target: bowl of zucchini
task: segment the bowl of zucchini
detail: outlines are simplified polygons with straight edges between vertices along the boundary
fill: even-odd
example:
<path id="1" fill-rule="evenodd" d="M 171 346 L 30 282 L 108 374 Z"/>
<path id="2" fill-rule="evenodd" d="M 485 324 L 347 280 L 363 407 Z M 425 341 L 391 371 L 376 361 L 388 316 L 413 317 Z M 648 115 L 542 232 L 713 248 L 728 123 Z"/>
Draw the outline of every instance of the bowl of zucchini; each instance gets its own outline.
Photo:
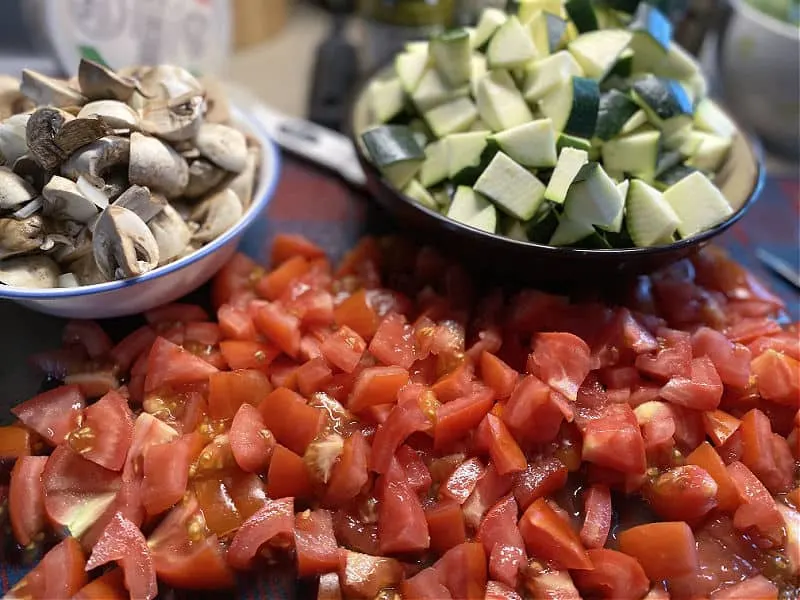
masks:
<path id="1" fill-rule="evenodd" d="M 696 60 L 673 41 L 670 20 L 653 4 L 628 0 L 600 4 L 589 0 L 521 0 L 509 11 L 485 8 L 476 26 L 448 30 L 426 41 L 412 42 L 365 83 L 354 104 L 351 120 L 354 141 L 373 196 L 409 228 L 492 270 L 538 280 L 601 279 L 613 274 L 639 274 L 690 255 L 737 221 L 756 200 L 763 182 L 763 168 L 756 152 L 735 122 L 707 96 L 706 81 Z"/>

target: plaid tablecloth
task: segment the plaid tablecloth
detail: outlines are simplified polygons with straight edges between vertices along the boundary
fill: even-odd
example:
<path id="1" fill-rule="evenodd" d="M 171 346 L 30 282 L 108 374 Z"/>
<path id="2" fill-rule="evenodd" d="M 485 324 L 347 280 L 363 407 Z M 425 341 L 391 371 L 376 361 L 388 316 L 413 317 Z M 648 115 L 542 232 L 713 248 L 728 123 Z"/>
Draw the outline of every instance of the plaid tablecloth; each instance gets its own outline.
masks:
<path id="1" fill-rule="evenodd" d="M 292 159 L 284 159 L 281 183 L 273 200 L 264 215 L 248 233 L 241 248 L 255 258 L 266 261 L 274 234 L 281 232 L 302 233 L 320 245 L 337 260 L 363 233 L 389 231 L 396 225 L 369 204 L 361 194 L 316 168 Z M 789 313 L 793 320 L 800 319 L 800 297 L 794 288 L 765 269 L 754 256 L 754 248 L 762 247 L 787 260 L 797 268 L 800 261 L 798 228 L 800 221 L 800 183 L 796 177 L 769 177 L 762 196 L 745 219 L 722 237 L 720 243 L 786 300 Z M 227 598 L 285 600 L 313 597 L 314 591 L 297 585 L 292 572 L 273 570 L 242 580 L 237 591 L 229 594 L 182 594 L 169 592 L 163 597 L 200 598 Z M 25 574 L 26 567 L 0 563 L 0 592 L 5 592 Z M 9 405 L 24 398 L 8 398 Z M 25 313 L 32 320 L 40 317 Z M 18 357 L 21 364 L 25 357 Z"/>

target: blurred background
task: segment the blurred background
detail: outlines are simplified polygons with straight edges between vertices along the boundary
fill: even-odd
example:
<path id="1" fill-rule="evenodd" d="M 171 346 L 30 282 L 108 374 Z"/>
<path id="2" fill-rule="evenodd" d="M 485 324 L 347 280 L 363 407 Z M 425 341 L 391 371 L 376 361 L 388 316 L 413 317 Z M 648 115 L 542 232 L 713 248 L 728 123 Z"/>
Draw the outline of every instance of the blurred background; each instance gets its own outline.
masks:
<path id="1" fill-rule="evenodd" d="M 269 106 L 292 116 L 303 116 L 337 130 L 345 127 L 348 100 L 359 80 L 408 39 L 427 37 L 433 30 L 457 24 L 472 24 L 481 9 L 499 0 L 4 0 L 0 9 L 0 73 L 17 75 L 23 66 L 62 76 L 77 65 L 80 53 L 95 49 L 113 68 L 133 63 L 179 62 L 199 72 L 211 72 L 246 86 Z M 799 33 L 800 0 L 661 0 L 675 26 L 677 41 L 702 60 L 711 81 L 712 93 L 722 100 L 746 128 L 758 135 L 768 151 L 770 169 L 796 172 L 800 153 L 800 46 Z"/>

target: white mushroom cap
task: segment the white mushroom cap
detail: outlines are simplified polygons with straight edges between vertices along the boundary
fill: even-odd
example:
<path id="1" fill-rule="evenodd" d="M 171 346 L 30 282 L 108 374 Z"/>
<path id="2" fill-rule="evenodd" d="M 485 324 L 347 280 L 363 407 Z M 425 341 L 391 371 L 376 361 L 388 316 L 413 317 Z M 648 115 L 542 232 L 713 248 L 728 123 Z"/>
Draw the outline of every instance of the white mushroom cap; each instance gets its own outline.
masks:
<path id="1" fill-rule="evenodd" d="M 0 163 L 4 162 L 7 165 L 13 165 L 16 160 L 28 152 L 26 137 L 27 124 L 31 114 L 18 114 L 9 117 L 0 124 Z"/>
<path id="2" fill-rule="evenodd" d="M 145 223 L 133 212 L 120 206 L 110 205 L 103 213 L 98 221 L 93 234 L 93 254 L 99 270 L 109 279 L 139 276 L 155 268 L 159 262 L 159 249 L 155 239 Z"/>
<path id="3" fill-rule="evenodd" d="M 189 168 L 186 160 L 171 147 L 158 139 L 134 131 L 131 135 L 130 142 L 129 181 L 133 184 L 145 186 L 158 193 L 162 193 L 168 198 L 178 197 L 182 194 L 188 184 L 189 176 Z"/>
<path id="4" fill-rule="evenodd" d="M 248 152 L 246 139 L 243 133 L 237 129 L 224 125 L 212 123 L 203 123 L 195 140 L 196 147 L 204 157 L 222 168 L 237 174 L 245 169 L 246 165 Z"/>
<path id="5" fill-rule="evenodd" d="M 0 167 L 0 209 L 5 210 L 10 210 L 33 199 L 37 195 L 36 192 L 30 184 L 7 167 Z"/>
<path id="6" fill-rule="evenodd" d="M 98 206 L 91 200 L 83 195 L 75 182 L 60 176 L 53 176 L 41 192 L 44 198 L 43 215 L 62 220 L 68 220 L 85 223 L 91 220 L 98 213 Z"/>
<path id="7" fill-rule="evenodd" d="M 97 100 L 88 103 L 81 108 L 77 115 L 78 118 L 95 118 L 99 117 L 111 127 L 115 129 L 136 129 L 139 125 L 139 114 L 129 106 L 123 102 L 112 100 Z"/>
<path id="8" fill-rule="evenodd" d="M 31 288 L 52 288 L 57 286 L 60 270 L 57 264 L 48 256 L 39 254 L 40 255 L 28 255 L 9 258 L 0 261 L 0 282 L 6 285 Z"/>

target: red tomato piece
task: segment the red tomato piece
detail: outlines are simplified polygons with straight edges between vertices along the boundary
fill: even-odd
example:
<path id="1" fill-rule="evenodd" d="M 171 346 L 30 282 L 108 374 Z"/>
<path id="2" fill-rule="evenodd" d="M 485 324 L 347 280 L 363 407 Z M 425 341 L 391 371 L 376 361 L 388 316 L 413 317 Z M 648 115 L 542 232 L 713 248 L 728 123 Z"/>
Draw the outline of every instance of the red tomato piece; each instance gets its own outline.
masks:
<path id="1" fill-rule="evenodd" d="M 600 418 L 590 421 L 585 426 L 582 451 L 583 460 L 631 474 L 644 473 L 646 466 L 646 460 L 644 442 L 636 417 L 632 409 L 626 405 L 610 405 L 604 411 Z"/>
<path id="2" fill-rule="evenodd" d="M 226 339 L 241 340 L 257 340 L 257 334 L 253 321 L 248 312 L 229 304 L 224 304 L 217 310 L 217 316 L 222 336 Z"/>
<path id="3" fill-rule="evenodd" d="M 503 411 L 502 419 L 517 439 L 526 442 L 545 442 L 553 440 L 557 435 L 563 420 L 563 416 L 558 406 L 554 403 L 550 388 L 543 382 L 531 374 L 523 379 L 516 386 Z M 535 423 L 534 428 L 529 425 Z"/>
<path id="4" fill-rule="evenodd" d="M 396 366 L 406 369 L 410 368 L 416 359 L 416 346 L 412 327 L 408 324 L 404 315 L 390 312 L 380 323 L 369 345 L 369 351 L 374 357 L 385 365 Z"/>
<path id="5" fill-rule="evenodd" d="M 74 537 L 68 537 L 50 550 L 30 572 L 16 585 L 7 594 L 6 598 L 33 598 L 37 599 L 60 598 L 70 598 L 89 582 L 85 569 L 86 561 L 80 545 Z"/>
<path id="6" fill-rule="evenodd" d="M 770 349 L 764 352 L 752 361 L 751 366 L 760 395 L 765 399 L 800 410 L 800 362 L 786 355 Z"/>
<path id="7" fill-rule="evenodd" d="M 467 525 L 477 529 L 485 513 L 501 498 L 511 491 L 513 483 L 513 476 L 500 476 L 491 462 L 475 485 L 475 488 L 463 505 L 463 511 Z"/>
<path id="8" fill-rule="evenodd" d="M 41 456 L 23 456 L 18 458 L 11 472 L 8 494 L 8 509 L 12 530 L 17 541 L 21 546 L 25 547 L 37 540 L 44 531 L 45 525 L 44 493 L 41 478 L 48 457 Z"/>
<path id="9" fill-rule="evenodd" d="M 403 445 L 397 450 L 396 457 L 405 474 L 406 481 L 411 489 L 416 493 L 426 492 L 432 484 L 432 478 L 429 470 L 424 461 L 418 452 L 409 446 Z"/>
<path id="10" fill-rule="evenodd" d="M 466 541 L 466 530 L 463 513 L 459 504 L 451 499 L 444 499 L 425 511 L 425 515 L 429 532 L 431 549 L 438 553 L 442 553 Z"/>
<path id="11" fill-rule="evenodd" d="M 438 378 L 433 385 L 432 389 L 438 399 L 444 403 L 448 403 L 463 397 L 469 393 L 473 387 L 474 371 L 471 361 L 464 360 L 448 373 Z M 437 371 L 442 359 L 438 359 L 435 363 L 437 366 Z M 432 356 L 431 360 L 437 357 Z"/>
<path id="12" fill-rule="evenodd" d="M 256 369 L 262 371 L 267 371 L 272 363 L 280 354 L 280 350 L 271 345 L 254 341 L 240 340 L 230 340 L 220 342 L 220 350 L 226 362 L 230 368 L 235 370 L 242 369 Z"/>
<path id="13" fill-rule="evenodd" d="M 691 529 L 685 522 L 656 522 L 633 527 L 618 534 L 619 550 L 638 560 L 648 577 L 654 581 L 663 580 L 693 572 L 698 568 L 698 558 L 695 539 Z"/>
<path id="14" fill-rule="evenodd" d="M 521 509 L 525 510 L 536 499 L 551 495 L 563 488 L 567 481 L 568 469 L 560 460 L 554 457 L 545 457 L 529 463 L 524 471 L 516 475 L 513 489 L 515 497 Z"/>
<path id="15" fill-rule="evenodd" d="M 482 544 L 474 542 L 466 542 L 449 550 L 434 564 L 434 568 L 454 598 L 469 600 L 479 600 L 483 598 L 487 580 L 487 559 Z"/>
<path id="16" fill-rule="evenodd" d="M 402 468 L 395 459 L 386 474 L 382 476 L 376 485 L 378 490 L 378 523 L 379 545 L 382 554 L 423 551 L 430 546 L 430 538 L 424 512 L 417 496 L 409 486 Z"/>
<path id="17" fill-rule="evenodd" d="M 421 571 L 412 577 L 401 582 L 400 589 L 403 598 L 412 598 L 416 600 L 452 600 L 453 597 L 448 589 L 443 585 L 439 572 L 432 568 L 426 568 Z"/>
<path id="18" fill-rule="evenodd" d="M 636 407 L 634 413 L 641 429 L 646 451 L 652 454 L 662 450 L 669 450 L 674 444 L 673 436 L 676 430 L 674 414 L 670 406 L 664 402 L 654 401 L 648 401 Z"/>
<path id="19" fill-rule="evenodd" d="M 567 333 L 540 333 L 535 336 L 533 344 L 533 352 L 528 361 L 528 370 L 531 374 L 536 375 L 553 389 L 572 401 L 577 399 L 578 389 L 590 370 L 591 360 L 591 353 L 587 344 L 577 336 Z"/>
<path id="20" fill-rule="evenodd" d="M 137 329 L 124 338 L 113 347 L 109 351 L 108 355 L 114 364 L 118 366 L 121 372 L 127 372 L 136 359 L 150 349 L 157 336 L 153 328 L 149 326 L 144 326 Z"/>
<path id="21" fill-rule="evenodd" d="M 110 338 L 100 326 L 95 321 L 85 320 L 69 320 L 65 326 L 62 333 L 62 341 L 64 345 L 68 345 L 77 344 L 84 347 L 89 357 L 93 359 L 105 358 L 112 349 L 113 345 Z"/>
<path id="22" fill-rule="evenodd" d="M 124 572 L 119 568 L 114 568 L 84 586 L 76 595 L 72 596 L 72 600 L 129 600 L 130 596 L 124 584 Z"/>
<path id="23" fill-rule="evenodd" d="M 310 497 L 313 491 L 310 477 L 303 458 L 283 446 L 276 444 L 271 458 L 267 478 L 267 493 L 271 498 L 290 497 Z"/>
<path id="24" fill-rule="evenodd" d="M 742 389 L 749 384 L 751 354 L 749 349 L 745 346 L 731 342 L 724 334 L 707 327 L 700 327 L 692 336 L 692 349 L 694 357 L 708 356 L 714 365 L 723 384 Z"/>
<path id="25" fill-rule="evenodd" d="M 764 484 L 773 493 L 787 492 L 790 488 L 792 483 L 794 466 L 793 460 L 789 460 L 787 464 L 778 464 L 774 451 L 775 446 L 769 418 L 757 408 L 747 412 L 742 418 L 739 430 L 742 436 L 742 453 L 741 462 L 751 470 Z"/>
<path id="26" fill-rule="evenodd" d="M 294 538 L 295 532 L 295 518 L 293 512 L 293 498 L 287 497 L 276 500 L 268 500 L 264 506 L 241 525 L 234 537 L 228 552 L 228 563 L 236 569 L 245 570 L 252 568 L 260 548 L 267 544 L 272 544 L 281 547 Z"/>
<path id="27" fill-rule="evenodd" d="M 208 398 L 209 416 L 213 419 L 221 420 L 233 418 L 240 406 L 245 403 L 256 406 L 272 392 L 272 386 L 264 373 L 253 368 L 213 373 L 209 377 L 209 393 Z"/>
<path id="28" fill-rule="evenodd" d="M 738 430 L 741 423 L 739 419 L 721 410 L 715 410 L 711 411 L 707 411 L 703 413 L 703 421 L 706 433 L 709 436 L 716 446 L 720 446 L 726 442 L 731 435 Z"/>
<path id="29" fill-rule="evenodd" d="M 241 405 L 233 419 L 229 435 L 231 450 L 238 466 L 244 471 L 252 473 L 257 473 L 265 470 L 269 462 L 275 443 L 274 435 L 266 426 L 259 411 L 250 404 L 245 403 Z"/>
<path id="30" fill-rule="evenodd" d="M 218 344 L 222 336 L 220 327 L 217 323 L 205 322 L 192 322 L 185 325 L 184 345 L 188 348 L 192 348 L 192 351 L 199 355 L 208 354 L 208 349 Z"/>
<path id="31" fill-rule="evenodd" d="M 796 332 L 788 331 L 784 331 L 768 337 L 762 337 L 755 340 L 748 345 L 753 358 L 759 356 L 768 349 L 771 349 L 788 356 L 796 360 L 800 360 L 800 340 Z"/>
<path id="32" fill-rule="evenodd" d="M 7 426 L 0 426 L 0 461 L 7 460 L 30 455 L 32 451 L 32 432 L 28 429 L 24 427 L 16 425 L 11 425 Z"/>
<path id="33" fill-rule="evenodd" d="M 308 446 L 318 434 L 322 428 L 324 416 L 320 410 L 307 404 L 304 398 L 295 392 L 286 388 L 277 388 L 272 392 L 260 403 L 258 407 L 265 425 L 273 434 L 277 441 L 296 453 L 302 455 Z"/>
<path id="34" fill-rule="evenodd" d="M 740 505 L 734 514 L 734 526 L 739 530 L 755 535 L 760 546 L 765 547 L 776 547 L 782 545 L 784 538 L 783 520 L 777 508 L 775 500 L 757 477 L 741 462 L 733 462 L 726 467 L 732 480 L 739 499 Z"/>
<path id="35" fill-rule="evenodd" d="M 296 358 L 299 352 L 300 340 L 301 336 L 299 319 L 274 303 L 263 303 L 257 307 L 253 316 L 254 323 L 259 331 L 265 335 L 267 339 L 290 357 Z"/>
<path id="36" fill-rule="evenodd" d="M 454 500 L 459 504 L 463 504 L 469 497 L 472 493 L 478 481 L 483 475 L 485 470 L 483 465 L 479 459 L 475 458 L 470 458 L 458 465 L 447 478 L 443 485 L 439 489 L 440 496 Z"/>
<path id="37" fill-rule="evenodd" d="M 430 425 L 430 421 L 420 407 L 419 403 L 413 399 L 407 402 L 401 402 L 393 408 L 385 422 L 378 427 L 373 438 L 370 462 L 370 469 L 378 473 L 386 473 L 397 449 L 411 434 L 428 429 Z"/>
<path id="38" fill-rule="evenodd" d="M 306 511 L 296 514 L 294 528 L 294 538 L 297 557 L 298 575 L 302 577 L 322 574 L 335 571 L 339 565 L 339 557 L 338 548 L 333 528 L 331 513 L 323 508 L 315 511 Z"/>
<path id="39" fill-rule="evenodd" d="M 525 590 L 535 598 L 540 598 L 544 600 L 581 600 L 581 597 L 572 580 L 569 571 L 559 571 L 533 564 L 526 569 L 524 582 Z"/>
<path id="40" fill-rule="evenodd" d="M 40 394 L 26 401 L 11 408 L 11 412 L 25 425 L 40 435 L 49 443 L 54 446 L 62 443 L 67 435 L 79 425 L 86 403 L 83 395 L 78 387 L 74 385 L 65 385 Z"/>
<path id="41" fill-rule="evenodd" d="M 333 466 L 325 495 L 325 503 L 335 506 L 341 505 L 355 498 L 368 481 L 369 446 L 361 432 L 357 431 L 344 441 L 342 453 L 339 459 Z"/>
<path id="42" fill-rule="evenodd" d="M 510 587 L 500 582 L 494 581 L 488 581 L 486 587 L 485 600 L 522 600 L 522 597 Z"/>
<path id="43" fill-rule="evenodd" d="M 514 588 L 517 586 L 519 569 L 526 563 L 527 559 L 523 538 L 517 526 L 518 514 L 518 508 L 514 496 L 510 495 L 502 499 L 489 510 L 484 517 L 477 532 L 477 540 L 481 542 L 489 559 L 489 576 Z"/>
<path id="44" fill-rule="evenodd" d="M 659 332 L 659 342 L 660 348 L 655 355 L 644 354 L 637 356 L 635 363 L 637 368 L 644 373 L 660 380 L 667 380 L 675 376 L 690 377 L 690 365 L 692 356 L 691 339 L 688 333 L 681 331 L 662 328 Z"/>
<path id="45" fill-rule="evenodd" d="M 310 268 L 309 262 L 302 256 L 297 255 L 290 258 L 273 268 L 273 270 L 265 274 L 255 285 L 256 292 L 262 297 L 272 301 L 276 300 L 282 296 L 287 289 L 291 286 L 293 282 L 300 278 L 308 272 Z"/>
<path id="46" fill-rule="evenodd" d="M 296 234 L 278 233 L 274 238 L 271 248 L 270 262 L 274 266 L 279 265 L 291 258 L 297 256 L 301 256 L 310 260 L 312 259 L 324 257 L 325 253 L 321 248 L 302 235 Z"/>
<path id="47" fill-rule="evenodd" d="M 697 410 L 713 410 L 718 407 L 723 393 L 723 385 L 710 358 L 705 356 L 692 359 L 690 369 L 690 377 L 675 376 L 660 390 L 659 395 L 667 401 Z"/>
<path id="48" fill-rule="evenodd" d="M 399 390 L 409 382 L 409 374 L 407 370 L 400 367 L 388 367 L 374 367 L 366 368 L 360 372 L 355 381 L 351 397 L 348 403 L 348 408 L 352 411 L 357 413 L 371 406 L 396 403 Z"/>
<path id="49" fill-rule="evenodd" d="M 470 394 L 442 405 L 437 410 L 434 432 L 434 447 L 438 450 L 446 448 L 466 435 L 479 424 L 493 406 L 494 393 L 490 388 L 476 385 Z"/>
<path id="50" fill-rule="evenodd" d="M 322 355 L 330 364 L 335 366 L 345 372 L 350 373 L 356 369 L 366 348 L 366 343 L 360 335 L 347 326 L 342 326 L 335 332 L 327 337 L 321 344 L 320 349 Z"/>
<path id="51" fill-rule="evenodd" d="M 578 571 L 573 573 L 573 579 L 577 587 L 581 592 L 590 596 L 599 595 L 605 598 L 612 598 L 622 600 L 639 600 L 649 591 L 649 581 L 640 563 L 635 558 L 614 550 L 600 548 L 589 549 L 587 553 L 595 569 Z"/>
<path id="52" fill-rule="evenodd" d="M 611 526 L 612 514 L 612 502 L 609 488 L 601 484 L 594 484 L 587 490 L 584 500 L 584 511 L 585 515 L 583 525 L 580 531 L 580 538 L 585 547 L 589 549 L 596 549 L 605 546 Z"/>
<path id="53" fill-rule="evenodd" d="M 717 506 L 718 485 L 710 474 L 699 466 L 689 464 L 684 466 L 674 467 L 661 474 L 646 488 L 645 495 L 649 503 L 656 513 L 664 519 L 669 520 L 695 522 L 707 514 Z"/>
<path id="54" fill-rule="evenodd" d="M 374 556 L 346 550 L 340 550 L 339 582 L 345 597 L 374 598 L 382 589 L 398 586 L 403 576 L 403 569 L 401 563 L 392 558 Z"/>
<path id="55" fill-rule="evenodd" d="M 493 414 L 487 414 L 484 418 L 490 434 L 489 445 L 489 454 L 500 476 L 524 471 L 527 466 L 527 460 L 509 431 L 501 420 Z"/>
<path id="56" fill-rule="evenodd" d="M 255 294 L 252 290 L 253 284 L 263 275 L 263 268 L 259 267 L 251 258 L 242 253 L 236 253 L 220 270 L 212 280 L 211 290 L 212 302 L 216 308 L 225 303 L 229 303 L 238 297 L 250 295 L 254 298 Z M 246 307 L 246 301 L 243 306 L 239 306 L 240 309 Z"/>
<path id="57" fill-rule="evenodd" d="M 286 301 L 287 310 L 299 317 L 304 325 L 314 325 L 319 326 L 332 324 L 334 320 L 334 304 L 332 295 L 327 291 L 319 289 L 306 289 L 303 293 L 289 301 Z"/>
<path id="58" fill-rule="evenodd" d="M 157 307 L 144 313 L 145 318 L 150 325 L 156 325 L 166 323 L 179 323 L 200 322 L 209 321 L 209 316 L 205 310 L 199 306 L 191 304 L 179 303 L 172 303 Z"/>
<path id="59" fill-rule="evenodd" d="M 334 321 L 339 326 L 347 326 L 363 338 L 369 340 L 373 337 L 379 325 L 380 321 L 379 317 L 369 301 L 367 291 L 363 287 L 348 297 L 334 309 Z"/>
<path id="60" fill-rule="evenodd" d="M 756 575 L 733 585 L 720 590 L 711 594 L 711 600 L 776 600 L 779 596 L 779 590 L 777 586 L 762 575 Z"/>
<path id="61" fill-rule="evenodd" d="M 153 344 L 148 357 L 147 372 L 145 383 L 145 392 L 151 392 L 165 387 L 196 383 L 207 381 L 210 375 L 219 371 L 207 362 L 159 336 Z"/>
<path id="62" fill-rule="evenodd" d="M 781 327 L 774 319 L 766 317 L 760 318 L 744 318 L 725 329 L 725 335 L 731 340 L 738 343 L 747 344 L 760 337 L 781 333 Z"/>
<path id="63" fill-rule="evenodd" d="M 484 350 L 480 356 L 480 362 L 481 376 L 483 380 L 495 393 L 496 398 L 501 399 L 509 397 L 512 393 L 519 379 L 519 373 L 503 361 L 494 355 Z"/>
<path id="64" fill-rule="evenodd" d="M 141 598 L 147 600 L 152 600 L 157 594 L 156 572 L 145 538 L 137 526 L 118 513 L 112 519 L 96 544 L 86 565 L 86 570 L 90 570 L 113 561 L 119 565 L 123 572 L 126 587 L 133 598 Z"/>
<path id="65" fill-rule="evenodd" d="M 196 434 L 187 434 L 175 440 L 160 444 L 153 445 L 146 448 L 143 461 L 142 502 L 146 511 L 150 515 L 156 515 L 165 511 L 181 500 L 188 486 L 189 472 L 192 461 L 196 458 L 202 448 L 202 439 Z"/>
<path id="66" fill-rule="evenodd" d="M 717 452 L 708 442 L 704 442 L 686 457 L 687 464 L 700 466 L 713 478 L 717 485 L 716 501 L 720 510 L 732 514 L 740 504 L 736 489 L 723 461 Z"/>
<path id="67" fill-rule="evenodd" d="M 318 357 L 310 360 L 302 365 L 296 370 L 296 374 L 298 390 L 304 395 L 308 396 L 316 392 L 323 390 L 332 379 L 333 374 L 331 369 L 323 358 Z"/>
<path id="68" fill-rule="evenodd" d="M 574 569 L 591 569 L 592 565 L 578 535 L 571 528 L 547 503 L 543 497 L 532 503 L 525 512 L 519 522 L 519 529 L 525 542 L 526 548 L 529 553 L 542 559 L 552 561 L 563 568 Z"/>
<path id="69" fill-rule="evenodd" d="M 133 437 L 133 418 L 127 400 L 117 392 L 111 391 L 95 403 L 85 409 L 82 426 L 72 431 L 67 437 L 67 443 L 75 451 L 88 460 L 113 471 L 122 471 Z"/>

